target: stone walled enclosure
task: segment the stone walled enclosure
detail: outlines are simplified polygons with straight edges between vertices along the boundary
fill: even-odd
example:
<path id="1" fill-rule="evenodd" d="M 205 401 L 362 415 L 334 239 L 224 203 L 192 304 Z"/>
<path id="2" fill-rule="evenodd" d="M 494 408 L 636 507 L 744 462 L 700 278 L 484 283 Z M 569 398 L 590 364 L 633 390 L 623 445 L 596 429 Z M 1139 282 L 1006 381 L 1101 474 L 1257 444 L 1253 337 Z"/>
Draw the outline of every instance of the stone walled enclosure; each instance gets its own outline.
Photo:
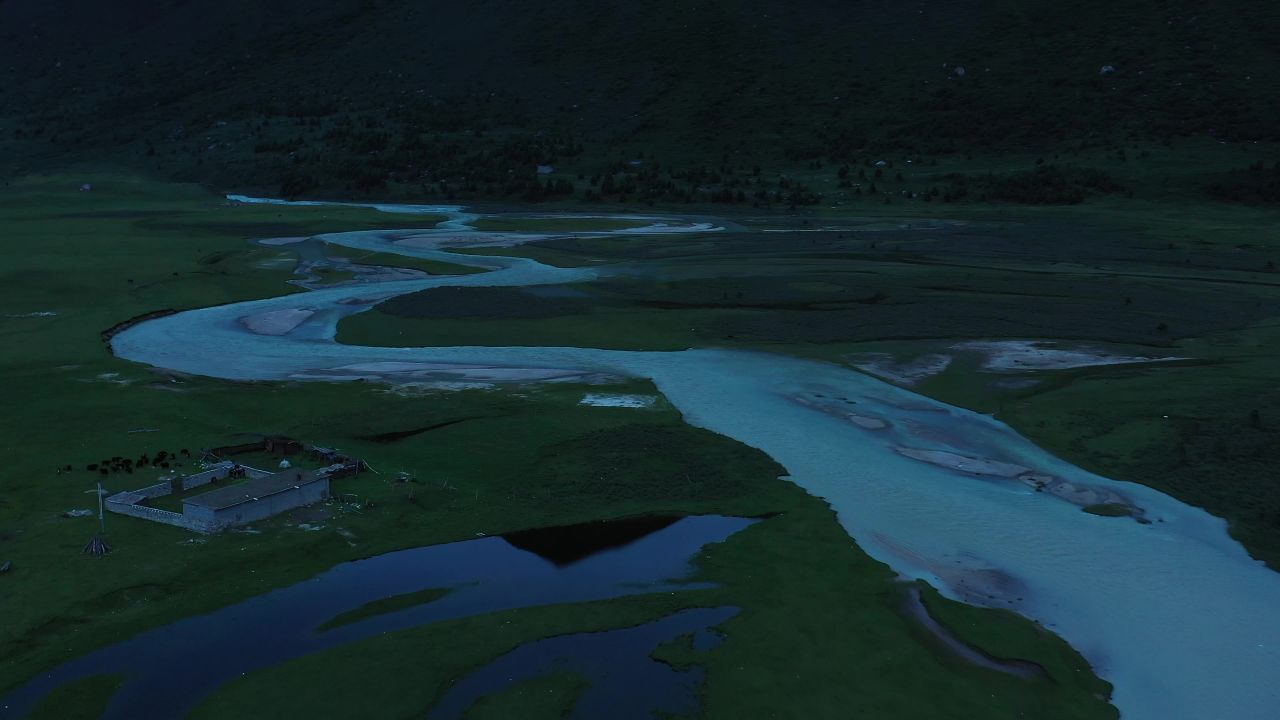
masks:
<path id="1" fill-rule="evenodd" d="M 105 498 L 106 509 L 112 512 L 180 527 L 200 533 L 216 532 L 219 528 L 212 527 L 194 518 L 189 518 L 183 514 L 144 505 L 144 501 L 173 494 L 175 485 L 170 478 L 143 488 L 117 493 Z M 210 484 L 219 479 L 225 478 L 238 463 L 223 461 L 203 471 L 181 478 L 181 490 L 185 491 Z M 250 477 L 259 477 L 269 475 L 264 471 L 241 465 Z"/>
<path id="2" fill-rule="evenodd" d="M 120 492 L 105 498 L 105 507 L 112 512 L 171 525 L 204 534 L 217 533 L 234 526 L 265 519 L 294 508 L 329 499 L 331 480 L 358 473 L 364 466 L 363 461 L 342 456 L 341 461 L 314 471 L 314 478 L 304 485 L 259 498 L 255 497 L 251 503 L 239 503 L 232 508 L 210 509 L 184 500 L 182 514 L 145 505 L 148 500 L 190 490 L 229 477 L 234 468 L 242 468 L 250 480 L 261 480 L 275 477 L 272 473 L 230 461 L 222 461 L 198 473 L 182 477 L 168 477 L 158 483 L 135 490 Z"/>

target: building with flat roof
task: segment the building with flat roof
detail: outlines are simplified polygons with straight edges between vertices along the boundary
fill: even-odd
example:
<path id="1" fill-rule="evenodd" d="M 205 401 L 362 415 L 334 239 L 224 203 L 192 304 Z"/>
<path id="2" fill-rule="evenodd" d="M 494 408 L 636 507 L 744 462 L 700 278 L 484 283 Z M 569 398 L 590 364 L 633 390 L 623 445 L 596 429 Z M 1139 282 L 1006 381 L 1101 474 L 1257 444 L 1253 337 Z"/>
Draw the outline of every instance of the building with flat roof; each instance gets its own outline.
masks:
<path id="1" fill-rule="evenodd" d="M 292 509 L 328 499 L 330 495 L 330 468 L 315 471 L 291 469 L 212 490 L 183 500 L 183 515 L 191 524 L 199 527 L 205 532 L 214 532 L 268 518 Z"/>

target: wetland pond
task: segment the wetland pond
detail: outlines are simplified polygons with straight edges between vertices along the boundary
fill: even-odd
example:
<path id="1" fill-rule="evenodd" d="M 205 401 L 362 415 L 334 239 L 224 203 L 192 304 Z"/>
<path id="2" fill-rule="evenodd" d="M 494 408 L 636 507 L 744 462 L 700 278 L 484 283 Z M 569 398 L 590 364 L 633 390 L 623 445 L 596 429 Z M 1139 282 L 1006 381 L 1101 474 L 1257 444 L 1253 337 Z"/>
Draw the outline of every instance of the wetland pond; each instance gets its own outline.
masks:
<path id="1" fill-rule="evenodd" d="M 705 588 L 712 585 L 689 580 L 692 558 L 704 545 L 721 542 L 758 520 L 717 515 L 634 519 L 514 533 L 513 541 L 497 536 L 399 551 L 341 564 L 313 578 L 210 613 L 162 626 L 69 662 L 39 676 L 0 702 L 0 714 L 20 718 L 45 694 L 66 683 L 95 675 L 120 674 L 126 679 L 109 704 L 103 718 L 174 717 L 183 715 L 223 684 L 247 673 L 329 648 L 384 633 L 488 613 L 557 604 L 590 602 L 633 595 Z M 481 695 L 500 688 L 501 677 L 533 677 L 569 666 L 594 681 L 581 700 L 587 710 L 617 701 L 641 710 L 689 710 L 700 674 L 696 669 L 677 671 L 648 658 L 657 645 L 680 635 L 704 633 L 737 612 L 732 607 L 685 611 L 635 628 L 561 636 L 526 644 L 462 680 L 446 697 L 444 707 L 431 717 L 455 717 Z M 380 613 L 360 613 L 374 604 L 401 596 L 429 594 L 423 602 Z M 598 670 L 615 667 L 621 674 Z"/>

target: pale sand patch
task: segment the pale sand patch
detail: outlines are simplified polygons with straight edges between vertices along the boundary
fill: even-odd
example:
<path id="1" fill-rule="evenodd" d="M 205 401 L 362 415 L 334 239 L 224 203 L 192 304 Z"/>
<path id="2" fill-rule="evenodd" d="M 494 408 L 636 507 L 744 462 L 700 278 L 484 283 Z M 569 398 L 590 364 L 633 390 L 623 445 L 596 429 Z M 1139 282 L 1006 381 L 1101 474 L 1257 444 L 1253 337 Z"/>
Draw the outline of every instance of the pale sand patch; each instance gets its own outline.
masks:
<path id="1" fill-rule="evenodd" d="M 443 392 L 453 392 L 469 390 L 491 390 L 496 388 L 496 384 L 480 382 L 445 381 L 425 381 L 400 383 L 389 386 L 384 390 L 378 391 L 403 397 L 416 397 Z"/>
<path id="2" fill-rule="evenodd" d="M 296 266 L 297 262 L 296 258 L 289 254 L 285 253 L 272 258 L 261 260 L 254 263 L 254 267 L 258 269 L 274 270 L 281 269 L 285 269 Z"/>
<path id="3" fill-rule="evenodd" d="M 387 295 L 372 295 L 363 297 L 350 297 L 341 299 L 336 301 L 337 304 L 351 306 L 371 305 L 386 299 Z"/>
<path id="4" fill-rule="evenodd" d="M 345 365 L 334 368 L 330 372 L 348 375 L 372 375 L 376 376 L 391 375 L 428 378 L 433 376 L 446 375 L 453 379 L 494 383 L 552 381 L 570 378 L 578 378 L 591 374 L 586 371 L 554 368 L 516 367 L 424 362 L 381 361 Z"/>
<path id="5" fill-rule="evenodd" d="M 114 372 L 107 372 L 98 374 L 93 378 L 84 378 L 80 380 L 83 382 L 91 382 L 96 381 L 107 382 L 127 386 L 137 381 L 135 379 L 122 377 L 120 373 Z"/>
<path id="6" fill-rule="evenodd" d="M 1106 504 L 1128 506 L 1133 517 L 1142 521 L 1144 511 L 1134 505 L 1130 499 L 1119 493 L 1097 486 L 1079 485 L 1048 474 L 1032 472 L 1019 476 L 1018 480 L 1040 492 L 1046 492 L 1058 498 L 1083 508 L 1088 506 Z"/>
<path id="7" fill-rule="evenodd" d="M 952 350 L 979 352 L 984 355 L 982 369 L 992 373 L 1068 369 L 1084 367 L 1183 360 L 1187 358 L 1171 356 L 1160 357 L 1128 356 L 1111 353 L 1098 347 L 1080 346 L 1065 348 L 1054 342 L 1037 340 L 1009 340 L 1005 341 L 966 341 L 951 346 Z"/>
<path id="8" fill-rule="evenodd" d="M 882 533 L 874 532 L 872 537 L 887 550 L 914 565 L 926 569 L 940 580 L 942 584 L 967 603 L 990 607 L 995 606 L 992 600 L 1003 600 L 1002 606 L 1006 607 L 1021 599 L 1028 591 L 1024 584 L 1014 576 L 967 552 L 948 553 L 945 560 L 927 558 L 906 543 L 896 541 Z"/>
<path id="9" fill-rule="evenodd" d="M 715 232 L 725 229 L 713 223 L 703 222 L 684 223 L 656 222 L 649 225 L 638 227 L 617 229 L 609 231 L 600 231 L 610 234 L 677 234 Z"/>
<path id="10" fill-rule="evenodd" d="M 426 272 L 409 268 L 402 268 L 390 266 L 382 266 L 351 264 L 339 268 L 356 274 L 358 280 L 363 282 L 376 283 L 425 278 L 431 276 Z"/>
<path id="11" fill-rule="evenodd" d="M 641 395 L 613 394 L 600 394 L 592 393 L 586 395 L 581 399 L 579 404 L 584 405 L 600 407 L 631 408 L 648 408 L 654 406 L 657 400 L 657 396 Z"/>
<path id="12" fill-rule="evenodd" d="M 1015 478 L 1025 473 L 1031 472 L 1030 468 L 1010 463 L 987 459 L 970 457 L 946 451 L 936 450 L 925 450 L 901 447 L 895 447 L 898 453 L 907 457 L 952 469 L 976 475 L 986 475 L 1009 478 Z"/>
<path id="13" fill-rule="evenodd" d="M 801 405 L 847 421 L 858 427 L 869 430 L 880 430 L 888 427 L 889 423 L 882 419 L 854 413 L 848 411 L 848 405 L 854 403 L 846 398 L 837 399 L 819 396 L 793 395 L 791 399 Z"/>
<path id="14" fill-rule="evenodd" d="M 882 420 L 876 418 L 868 417 L 850 413 L 845 416 L 850 422 L 859 427 L 872 430 L 888 428 L 888 423 Z"/>
<path id="15" fill-rule="evenodd" d="M 936 353 L 925 354 L 904 362 L 897 362 L 889 353 L 867 352 L 845 355 L 843 359 L 854 367 L 871 375 L 897 383 L 907 385 L 913 385 L 924 379 L 945 371 L 952 361 L 952 357 L 946 354 Z"/>
<path id="16" fill-rule="evenodd" d="M 396 240 L 393 244 L 420 249 L 437 249 L 461 247 L 510 247 L 527 243 L 557 238 L 563 235 L 540 233 L 522 233 L 463 231 L 456 232 L 432 231 L 427 233 L 411 235 Z"/>
<path id="17" fill-rule="evenodd" d="M 970 457 L 946 451 L 895 447 L 897 452 L 907 457 L 973 475 L 1014 479 L 1038 492 L 1043 492 L 1081 508 L 1101 504 L 1115 504 L 1129 507 L 1134 518 L 1143 521 L 1144 512 L 1123 495 L 1104 487 L 1073 483 L 1053 475 L 1036 471 L 1020 465 L 990 459 Z"/>
<path id="18" fill-rule="evenodd" d="M 238 320 L 250 331 L 258 334 L 278 336 L 287 334 L 314 314 L 314 310 L 295 308 L 268 312 L 242 317 Z"/>

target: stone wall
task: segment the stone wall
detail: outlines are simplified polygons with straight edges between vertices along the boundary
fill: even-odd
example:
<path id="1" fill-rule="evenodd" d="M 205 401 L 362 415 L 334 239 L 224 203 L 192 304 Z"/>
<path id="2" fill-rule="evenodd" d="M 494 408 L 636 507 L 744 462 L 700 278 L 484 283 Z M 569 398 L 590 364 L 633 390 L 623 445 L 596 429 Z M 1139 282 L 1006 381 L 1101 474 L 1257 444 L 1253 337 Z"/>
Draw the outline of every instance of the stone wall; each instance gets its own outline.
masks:
<path id="1" fill-rule="evenodd" d="M 133 504 L 113 501 L 109 499 L 105 502 L 107 509 L 116 513 L 199 531 L 188 522 L 182 514 L 138 504 Z"/>
<path id="2" fill-rule="evenodd" d="M 316 471 L 320 479 L 299 489 L 242 505 L 223 511 L 215 511 L 192 505 L 184 505 L 184 513 L 177 513 L 147 506 L 141 503 L 147 500 L 172 494 L 174 485 L 168 480 L 135 490 L 120 492 L 105 499 L 106 508 L 112 512 L 180 527 L 199 533 L 216 533 L 230 527 L 264 519 L 291 509 L 329 498 L 330 477 L 341 477 L 355 472 L 354 467 L 338 464 Z M 204 471 L 182 478 L 181 486 L 183 491 L 210 484 L 215 480 L 224 478 L 237 463 L 226 461 Z M 242 465 L 250 478 L 263 477 L 271 473 Z"/>
<path id="3" fill-rule="evenodd" d="M 212 483 L 215 480 L 225 478 L 229 472 L 236 464 L 228 461 L 219 463 L 207 470 L 187 476 L 182 479 L 182 488 L 184 491 Z M 247 467 L 246 470 L 252 470 Z"/>
<path id="4" fill-rule="evenodd" d="M 166 481 L 135 490 L 129 491 L 133 494 L 139 496 L 144 499 L 151 499 L 168 495 L 172 492 L 170 483 Z"/>
<path id="5" fill-rule="evenodd" d="M 170 480 L 165 481 L 141 488 L 112 495 L 105 500 L 106 508 L 112 512 L 171 525 L 202 533 L 212 532 L 217 530 L 196 518 L 189 518 L 180 513 L 155 508 L 140 504 L 145 500 L 167 496 L 173 493 L 173 485 Z M 182 478 L 181 485 L 183 491 L 210 484 L 214 481 L 227 477 L 229 472 L 236 464 L 228 461 L 220 463 L 206 470 Z M 246 468 L 248 473 L 255 477 L 267 473 L 251 468 Z"/>

